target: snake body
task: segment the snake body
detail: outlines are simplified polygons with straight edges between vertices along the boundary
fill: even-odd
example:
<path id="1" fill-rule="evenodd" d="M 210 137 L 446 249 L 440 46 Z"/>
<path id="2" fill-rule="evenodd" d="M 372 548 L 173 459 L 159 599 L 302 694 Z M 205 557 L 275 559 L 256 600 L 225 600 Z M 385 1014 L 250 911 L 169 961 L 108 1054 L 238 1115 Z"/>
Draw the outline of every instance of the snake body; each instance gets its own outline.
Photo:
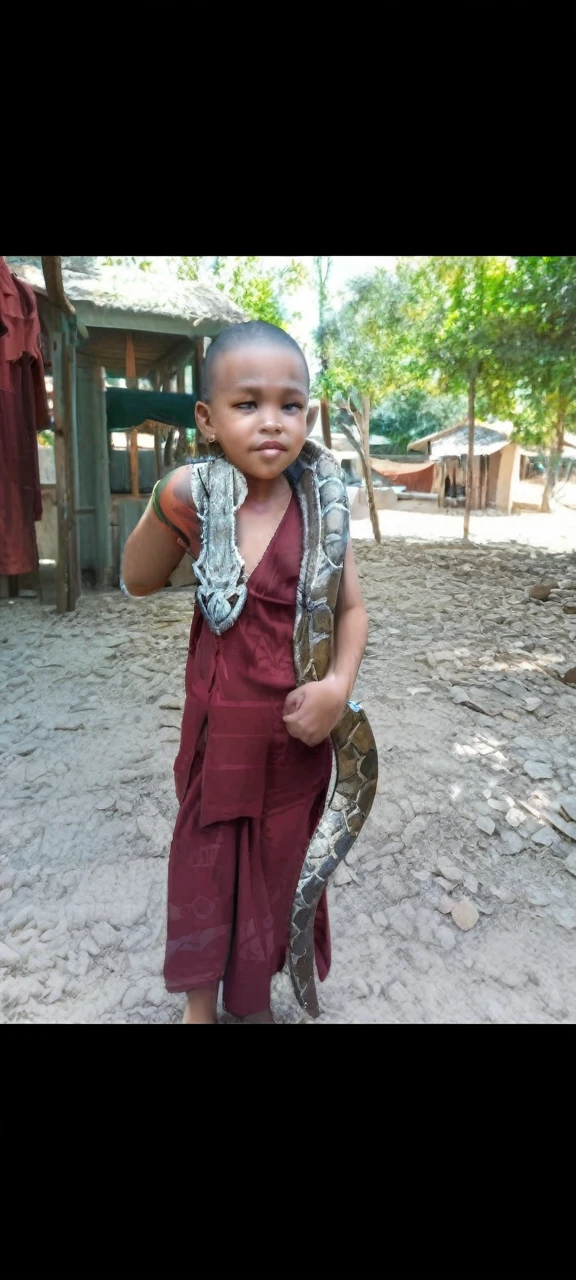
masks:
<path id="1" fill-rule="evenodd" d="M 336 765 L 336 781 L 333 793 L 306 852 L 291 911 L 288 963 L 293 987 L 299 1005 L 314 1019 L 319 1013 L 314 974 L 314 921 L 318 902 L 336 868 L 349 851 L 368 817 L 376 791 L 378 767 L 376 745 L 367 717 L 359 705 L 350 701 L 331 735 Z M 298 684 L 321 679 L 328 673 L 332 652 L 335 610 L 349 532 L 349 513 L 346 489 L 340 468 L 330 452 L 307 440 L 298 458 L 285 472 L 298 498 L 303 524 L 303 553 L 298 588 L 294 632 L 294 665 Z M 235 513 L 247 495 L 246 479 L 224 458 L 213 458 L 191 465 L 192 497 L 201 522 L 201 552 L 193 567 L 197 583 L 197 603 L 210 628 L 219 636 L 235 623 L 244 605 L 247 589 L 244 565 L 236 543 Z"/>

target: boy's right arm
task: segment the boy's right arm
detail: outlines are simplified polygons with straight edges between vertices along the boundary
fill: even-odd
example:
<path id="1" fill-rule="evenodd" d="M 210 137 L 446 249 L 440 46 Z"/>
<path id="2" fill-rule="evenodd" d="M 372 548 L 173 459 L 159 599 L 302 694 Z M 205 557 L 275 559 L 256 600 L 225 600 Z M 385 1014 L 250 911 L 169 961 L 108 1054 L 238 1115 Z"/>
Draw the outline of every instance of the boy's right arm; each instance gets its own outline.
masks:
<path id="1" fill-rule="evenodd" d="M 126 542 L 122 561 L 121 578 L 128 593 L 135 596 L 145 596 L 161 589 L 182 559 L 187 549 L 195 560 L 200 552 L 199 521 L 191 498 L 189 466 L 183 466 L 170 473 L 156 485 L 146 511 Z"/>

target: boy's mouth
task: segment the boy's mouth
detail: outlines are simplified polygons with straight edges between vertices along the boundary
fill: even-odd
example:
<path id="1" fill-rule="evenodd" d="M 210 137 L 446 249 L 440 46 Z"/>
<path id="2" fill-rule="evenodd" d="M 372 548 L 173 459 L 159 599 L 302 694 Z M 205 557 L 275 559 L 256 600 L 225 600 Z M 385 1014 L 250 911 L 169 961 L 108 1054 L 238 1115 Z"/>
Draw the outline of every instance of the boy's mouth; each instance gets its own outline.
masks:
<path id="1" fill-rule="evenodd" d="M 278 441 L 266 441 L 257 448 L 256 452 L 286 452 L 286 446 Z"/>

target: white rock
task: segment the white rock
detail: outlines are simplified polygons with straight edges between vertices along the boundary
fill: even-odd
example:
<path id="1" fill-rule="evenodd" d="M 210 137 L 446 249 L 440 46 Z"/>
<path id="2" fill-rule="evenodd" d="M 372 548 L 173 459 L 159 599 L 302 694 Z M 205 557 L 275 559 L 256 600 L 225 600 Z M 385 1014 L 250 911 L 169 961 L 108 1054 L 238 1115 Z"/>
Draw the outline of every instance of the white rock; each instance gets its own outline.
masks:
<path id="1" fill-rule="evenodd" d="M 536 760 L 527 760 L 524 765 L 524 770 L 533 780 L 544 780 L 553 778 L 554 774 L 550 765 L 544 762 Z"/>
<path id="2" fill-rule="evenodd" d="M 515 855 L 520 853 L 524 847 L 524 843 L 520 836 L 514 831 L 504 832 L 502 836 L 502 843 L 504 847 L 502 852 L 509 855 Z"/>
<path id="3" fill-rule="evenodd" d="M 573 876 L 576 877 L 576 851 L 574 851 L 566 858 L 562 864 L 567 871 Z"/>
<path id="4" fill-rule="evenodd" d="M 451 863 L 447 857 L 440 857 L 437 862 L 437 868 L 443 878 L 454 884 L 462 881 L 465 873 L 462 869 Z"/>
<path id="5" fill-rule="evenodd" d="M 553 831 L 547 826 L 545 826 L 531 836 L 532 842 L 544 848 L 552 846 L 555 842 L 556 838 Z"/>
<path id="6" fill-rule="evenodd" d="M 508 801 L 494 797 L 488 797 L 488 804 L 492 809 L 505 814 L 509 808 Z"/>
<path id="7" fill-rule="evenodd" d="M 12 967 L 16 965 L 20 965 L 22 961 L 20 954 L 15 950 L 4 943 L 0 941 L 0 967 Z"/>
<path id="8" fill-rule="evenodd" d="M 511 807 L 506 814 L 506 821 L 512 828 L 517 828 L 523 824 L 526 820 L 526 816 L 524 812 L 516 807 Z"/>
<path id="9" fill-rule="evenodd" d="M 476 826 L 488 835 L 492 835 L 495 831 L 496 827 L 494 821 L 485 815 L 479 815 L 476 820 Z"/>
<path id="10" fill-rule="evenodd" d="M 561 815 L 569 821 L 576 822 L 576 795 L 565 795 L 560 797 L 560 803 Z"/>
<path id="11" fill-rule="evenodd" d="M 352 883 L 352 876 L 349 870 L 346 866 L 344 862 L 341 862 L 334 873 L 334 884 L 338 887 L 343 887 L 351 883 Z"/>
<path id="12" fill-rule="evenodd" d="M 106 811 L 114 808 L 116 804 L 116 796 L 108 796 L 99 801 L 95 806 L 96 810 L 102 811 Z"/>
<path id="13" fill-rule="evenodd" d="M 184 704 L 182 699 L 171 695 L 162 695 L 157 702 L 158 707 L 163 710 L 171 710 L 182 711 Z"/>
<path id="14" fill-rule="evenodd" d="M 441 898 L 438 904 L 438 910 L 444 915 L 451 913 L 455 904 L 451 898 L 444 894 Z"/>
<path id="15" fill-rule="evenodd" d="M 506 887 L 491 886 L 490 892 L 504 903 L 510 905 L 516 901 L 516 896 L 513 891 L 512 891 Z"/>
<path id="16" fill-rule="evenodd" d="M 394 902 L 399 902 L 403 899 L 415 891 L 408 886 L 398 877 L 386 874 L 384 874 L 381 879 L 380 883 L 387 897 Z"/>
<path id="17" fill-rule="evenodd" d="M 474 904 L 464 897 L 462 900 L 454 905 L 452 911 L 452 917 L 457 926 L 463 931 L 467 931 L 474 927 L 480 917 L 477 909 Z"/>
<path id="18" fill-rule="evenodd" d="M 466 873 L 463 880 L 464 887 L 472 894 L 477 894 L 478 890 L 478 882 L 477 878 L 470 873 Z"/>

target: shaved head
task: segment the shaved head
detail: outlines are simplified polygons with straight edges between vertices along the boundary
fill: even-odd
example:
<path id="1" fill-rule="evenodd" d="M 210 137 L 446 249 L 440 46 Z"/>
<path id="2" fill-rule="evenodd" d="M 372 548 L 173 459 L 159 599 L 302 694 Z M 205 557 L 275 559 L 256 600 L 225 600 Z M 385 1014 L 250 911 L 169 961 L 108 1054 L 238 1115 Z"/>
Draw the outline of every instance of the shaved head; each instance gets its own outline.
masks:
<path id="1" fill-rule="evenodd" d="M 308 366 L 303 353 L 297 342 L 284 330 L 275 325 L 262 321 L 250 321 L 225 328 L 210 344 L 205 355 L 202 394 L 203 401 L 209 404 L 211 396 L 217 365 L 220 358 L 232 351 L 236 351 L 243 347 L 277 346 L 298 355 L 302 363 L 307 389 L 310 382 Z"/>

